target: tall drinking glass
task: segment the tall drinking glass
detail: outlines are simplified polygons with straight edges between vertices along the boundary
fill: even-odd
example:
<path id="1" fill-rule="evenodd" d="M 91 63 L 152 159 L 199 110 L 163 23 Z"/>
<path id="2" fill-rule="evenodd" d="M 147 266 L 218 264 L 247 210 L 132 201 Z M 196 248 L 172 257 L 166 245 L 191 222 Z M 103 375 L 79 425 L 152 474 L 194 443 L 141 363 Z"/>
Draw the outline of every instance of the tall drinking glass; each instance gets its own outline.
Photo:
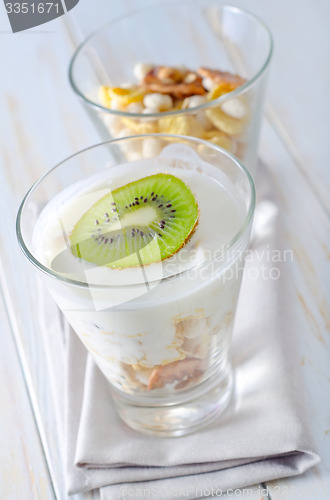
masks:
<path id="1" fill-rule="evenodd" d="M 121 418 L 130 426 L 140 431 L 168 436 L 188 433 L 216 418 L 228 405 L 232 393 L 233 379 L 229 349 L 244 263 L 244 252 L 248 244 L 255 203 L 255 195 L 253 181 L 244 166 L 228 152 L 208 142 L 194 138 L 164 135 L 160 136 L 163 146 L 160 153 L 151 158 L 130 161 L 125 153 L 134 144 L 140 147 L 156 137 L 147 135 L 114 140 L 84 150 L 67 159 L 45 174 L 28 192 L 21 205 L 17 219 L 17 235 L 20 246 L 71 325 L 111 385 L 114 403 Z M 196 224 L 179 248 L 164 257 L 162 243 L 175 240 L 185 228 L 189 210 L 188 197 L 196 213 Z M 107 261 L 104 257 L 111 245 L 117 245 L 118 256 Z M 78 240 L 79 249 L 86 248 L 86 254 L 74 252 Z M 124 206 L 118 201 L 123 192 L 126 196 Z M 126 251 L 126 261 L 122 254 L 124 248 L 132 248 Z M 132 241 L 144 243 L 134 247 Z"/>
<path id="2" fill-rule="evenodd" d="M 257 17 L 237 7 L 226 5 L 218 0 L 202 0 L 193 2 L 189 0 L 158 5 L 135 11 L 109 23 L 90 36 L 79 46 L 72 59 L 69 71 L 71 86 L 82 102 L 104 139 L 150 133 L 166 133 L 192 136 L 204 139 L 228 150 L 238 157 L 253 175 L 256 167 L 257 150 L 267 74 L 272 53 L 272 40 L 268 29 Z M 138 148 L 130 152 L 132 158 L 153 156 L 155 148 L 161 149 L 162 143 L 155 141 L 142 150 Z M 150 91 L 159 95 L 145 97 L 144 93 Z M 146 80 L 142 78 L 147 70 L 151 70 Z"/>

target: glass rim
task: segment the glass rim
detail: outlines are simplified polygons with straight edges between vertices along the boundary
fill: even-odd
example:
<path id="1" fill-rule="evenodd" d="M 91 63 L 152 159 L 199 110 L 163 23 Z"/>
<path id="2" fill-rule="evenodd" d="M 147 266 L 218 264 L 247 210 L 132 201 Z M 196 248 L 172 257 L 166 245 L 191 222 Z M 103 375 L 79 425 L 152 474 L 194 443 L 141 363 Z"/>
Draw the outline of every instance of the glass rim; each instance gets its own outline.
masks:
<path id="1" fill-rule="evenodd" d="M 112 25 L 126 18 L 144 11 L 144 10 L 157 9 L 162 7 L 174 5 L 173 3 L 165 2 L 158 5 L 140 8 L 115 18 L 109 21 L 86 37 L 77 47 L 70 61 L 68 72 L 69 82 L 72 89 L 88 106 L 100 111 L 113 115 L 122 117 L 143 118 L 143 119 L 185 115 L 215 106 L 242 94 L 247 90 L 252 87 L 257 80 L 262 76 L 268 67 L 272 57 L 273 49 L 273 37 L 266 23 L 258 16 L 243 8 L 228 4 L 219 4 L 223 9 L 227 9 L 249 18 L 262 27 L 268 35 L 269 41 L 269 50 L 266 58 L 258 71 L 242 85 L 231 91 L 209 102 L 188 109 L 145 114 L 141 113 L 131 113 L 126 111 L 114 110 L 105 107 L 89 99 L 79 88 L 73 75 L 76 61 L 80 53 L 91 40 Z M 188 0 L 186 0 L 180 4 L 191 4 Z"/>
<path id="2" fill-rule="evenodd" d="M 22 217 L 26 204 L 30 196 L 38 187 L 43 181 L 47 177 L 60 166 L 74 158 L 86 152 L 97 148 L 135 139 L 150 138 L 150 137 L 161 138 L 181 139 L 204 145 L 219 152 L 231 160 L 245 176 L 247 180 L 251 190 L 249 207 L 246 215 L 240 226 L 240 228 L 228 244 L 226 249 L 221 256 L 228 254 L 244 235 L 253 217 L 256 201 L 256 194 L 254 182 L 249 172 L 239 159 L 226 150 L 206 140 L 188 136 L 169 134 L 144 134 L 125 137 L 102 142 L 88 147 L 73 154 L 58 163 L 39 178 L 31 187 L 27 192 L 22 201 L 19 208 L 16 219 L 16 234 L 19 246 L 27 259 L 38 269 L 52 278 L 69 285 L 81 288 L 90 288 L 102 290 L 111 289 L 127 289 L 141 286 L 142 283 L 127 284 L 121 285 L 111 285 L 91 284 L 69 278 L 51 269 L 43 264 L 35 257 L 26 244 L 22 235 L 21 225 Z M 184 274 L 204 264 L 204 262 L 176 274 L 160 279 L 161 283 L 177 277 Z M 215 262 L 216 257 L 206 263 L 209 264 Z"/>

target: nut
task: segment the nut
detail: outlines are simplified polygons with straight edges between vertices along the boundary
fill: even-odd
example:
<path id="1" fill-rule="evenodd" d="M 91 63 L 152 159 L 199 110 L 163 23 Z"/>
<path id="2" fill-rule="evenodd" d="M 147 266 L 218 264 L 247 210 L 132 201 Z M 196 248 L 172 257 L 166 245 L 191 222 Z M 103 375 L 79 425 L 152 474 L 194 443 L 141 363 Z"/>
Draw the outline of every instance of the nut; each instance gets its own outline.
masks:
<path id="1" fill-rule="evenodd" d="M 129 104 L 128 104 L 125 110 L 126 111 L 132 113 L 140 114 L 143 112 L 144 108 L 142 103 L 140 102 L 133 102 Z"/>
<path id="2" fill-rule="evenodd" d="M 202 376 L 203 372 L 204 364 L 201 359 L 193 358 L 187 358 L 182 360 L 173 362 L 166 365 L 156 367 L 151 373 L 148 384 L 148 390 L 163 388 L 166 384 L 176 382 L 182 382 L 185 380 L 189 381 L 193 378 Z"/>
<path id="3" fill-rule="evenodd" d="M 247 109 L 245 104 L 240 100 L 237 98 L 235 98 L 228 101 L 226 101 L 221 105 L 221 109 L 228 115 L 232 117 L 237 119 L 241 119 L 245 117 L 247 113 Z"/>
<path id="4" fill-rule="evenodd" d="M 172 98 L 168 95 L 166 95 L 159 93 L 151 93 L 144 96 L 143 103 L 146 109 L 150 109 L 151 110 L 155 113 L 162 111 L 167 111 L 172 108 L 173 104 Z"/>
<path id="5" fill-rule="evenodd" d="M 190 83 L 184 81 L 186 74 L 175 68 L 170 68 L 160 66 L 162 67 L 156 67 L 144 77 L 143 84 L 144 88 L 148 91 L 170 95 L 176 98 L 181 99 L 194 95 L 203 95 L 206 93 L 202 83 L 202 78 L 197 75 L 195 80 Z M 174 83 L 166 83 L 166 79 L 174 80 Z"/>
<path id="6" fill-rule="evenodd" d="M 152 64 L 139 62 L 140 63 L 135 64 L 133 71 L 133 74 L 140 84 L 141 83 L 146 75 L 148 73 L 153 69 L 153 65 Z"/>
<path id="7" fill-rule="evenodd" d="M 205 104 L 207 101 L 206 97 L 205 96 L 195 95 L 190 97 L 187 100 L 187 106 L 190 110 L 190 108 L 194 108 L 201 105 Z"/>
<path id="8" fill-rule="evenodd" d="M 178 82 L 182 81 L 185 76 L 186 72 L 187 71 L 182 71 L 179 69 L 165 66 L 161 66 L 157 68 L 157 76 L 160 80 L 164 80 L 169 79 L 173 82 Z"/>
<path id="9" fill-rule="evenodd" d="M 203 86 L 207 91 L 211 91 L 216 87 L 216 83 L 212 78 L 208 77 L 204 77 L 202 81 Z"/>
<path id="10" fill-rule="evenodd" d="M 191 83 L 195 81 L 198 77 L 199 76 L 195 73 L 189 73 L 185 76 L 184 81 L 186 83 Z"/>
<path id="11" fill-rule="evenodd" d="M 235 75 L 231 73 L 217 70 L 213 70 L 204 67 L 200 67 L 197 71 L 197 74 L 203 78 L 209 78 L 215 82 L 215 84 L 219 85 L 223 83 L 229 83 L 234 84 L 235 88 L 241 85 L 246 81 L 238 75 Z"/>

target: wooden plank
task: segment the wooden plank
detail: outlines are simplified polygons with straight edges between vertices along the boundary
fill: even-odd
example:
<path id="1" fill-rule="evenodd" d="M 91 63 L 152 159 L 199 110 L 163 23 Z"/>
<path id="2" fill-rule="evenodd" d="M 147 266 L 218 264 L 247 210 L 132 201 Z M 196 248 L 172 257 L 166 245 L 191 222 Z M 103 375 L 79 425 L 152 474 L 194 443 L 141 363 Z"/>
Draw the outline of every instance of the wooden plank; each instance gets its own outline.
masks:
<path id="1" fill-rule="evenodd" d="M 0 244 L 3 267 L 2 284 L 5 290 L 7 308 L 9 312 L 12 331 L 18 348 L 25 379 L 42 442 L 44 454 L 48 464 L 56 496 L 61 500 L 66 498 L 64 475 L 64 456 L 62 446 L 63 423 L 60 413 L 55 411 L 55 402 L 59 400 L 59 393 L 54 386 L 63 387 L 63 364 L 59 371 L 47 362 L 46 354 L 50 347 L 48 333 L 40 322 L 38 313 L 40 305 L 37 285 L 32 267 L 28 265 L 17 244 L 15 230 L 15 220 L 19 204 L 32 183 L 56 163 L 80 149 L 98 141 L 96 133 L 70 89 L 67 80 L 67 69 L 72 49 L 68 38 L 62 30 L 62 20 L 52 22 L 53 31 L 8 36 L 5 44 L 0 45 L 1 70 L 0 155 L 1 162 L 0 179 L 0 207 L 3 222 L 0 235 Z M 52 342 L 53 355 L 60 361 L 63 351 L 62 339 L 53 337 Z M 34 453 L 32 444 L 27 450 L 28 455 Z M 92 494 L 78 498 L 98 498 Z M 23 407 L 27 419 L 32 417 Z M 34 498 L 27 493 L 21 498 Z M 54 385 L 55 375 L 58 381 Z"/>
<path id="2" fill-rule="evenodd" d="M 24 380 L 22 370 L 14 342 L 3 297 L 0 292 L 1 347 L 0 352 L 0 378 L 2 382 L 0 386 L 0 444 L 0 478 L 1 498 L 11 499 L 34 498 L 50 500 L 55 498 L 36 423 L 31 410 L 31 405 Z"/>
<path id="3" fill-rule="evenodd" d="M 300 356 L 301 374 L 306 392 L 306 401 L 309 412 L 312 433 L 316 448 L 322 459 L 321 463 L 302 476 L 267 483 L 272 500 L 298 498 L 305 500 L 326 498 L 326 493 L 330 491 L 330 480 L 328 466 L 330 457 L 329 434 L 329 401 L 328 397 L 330 386 L 329 339 L 330 321 L 327 296 L 329 288 L 329 275 L 327 271 L 329 264 L 328 236 L 330 232 L 330 223 L 310 188 L 308 182 L 288 154 L 277 134 L 269 124 L 265 121 L 261 144 L 261 160 L 271 171 L 273 186 L 281 204 L 281 209 L 287 226 L 285 247 L 293 251 L 293 261 L 290 267 L 291 284 L 286 291 L 293 297 L 290 305 L 293 309 L 295 319 L 294 326 L 299 342 L 296 347 Z"/>

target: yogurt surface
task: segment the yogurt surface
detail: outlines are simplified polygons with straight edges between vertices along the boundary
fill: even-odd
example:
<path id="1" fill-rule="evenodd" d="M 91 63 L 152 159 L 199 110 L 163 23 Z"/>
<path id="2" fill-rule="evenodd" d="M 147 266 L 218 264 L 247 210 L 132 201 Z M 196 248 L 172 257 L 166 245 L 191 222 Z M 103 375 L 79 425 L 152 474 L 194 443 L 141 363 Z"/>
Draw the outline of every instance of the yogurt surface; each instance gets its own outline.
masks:
<path id="1" fill-rule="evenodd" d="M 99 174 L 77 183 L 65 190 L 48 203 L 40 215 L 35 228 L 33 240 L 35 251 L 39 260 L 47 267 L 74 279 L 96 285 L 132 285 L 145 282 L 145 275 L 139 268 L 111 269 L 105 266 L 100 267 L 80 260 L 72 255 L 70 248 L 70 233 L 83 214 L 101 198 L 112 191 L 130 182 L 158 173 L 167 173 L 177 176 L 189 186 L 195 196 L 199 209 L 199 221 L 196 229 L 186 245 L 170 258 L 145 266 L 149 281 L 157 280 L 175 275 L 211 259 L 231 242 L 242 223 L 239 209 L 231 194 L 223 185 L 221 172 L 214 167 L 195 158 L 173 165 L 169 157 L 163 153 L 158 157 L 153 159 L 126 163 L 105 170 Z"/>

